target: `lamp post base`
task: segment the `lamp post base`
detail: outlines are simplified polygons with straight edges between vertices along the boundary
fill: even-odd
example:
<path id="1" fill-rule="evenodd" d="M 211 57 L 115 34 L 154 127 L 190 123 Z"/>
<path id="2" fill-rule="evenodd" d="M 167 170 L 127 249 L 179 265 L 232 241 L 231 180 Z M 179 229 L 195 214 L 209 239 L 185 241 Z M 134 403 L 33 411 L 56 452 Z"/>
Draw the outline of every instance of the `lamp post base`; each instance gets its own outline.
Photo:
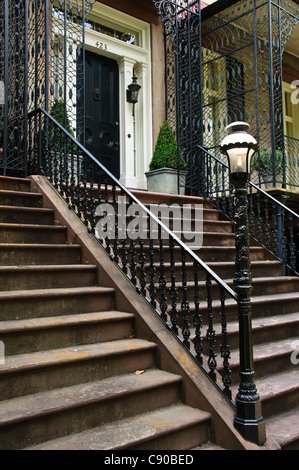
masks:
<path id="1" fill-rule="evenodd" d="M 238 432 L 247 440 L 260 446 L 266 442 L 266 428 L 264 419 L 261 412 L 261 404 L 260 399 L 256 402 L 249 403 L 244 401 L 240 401 L 237 397 L 236 404 L 237 412 L 234 421 L 234 425 Z"/>

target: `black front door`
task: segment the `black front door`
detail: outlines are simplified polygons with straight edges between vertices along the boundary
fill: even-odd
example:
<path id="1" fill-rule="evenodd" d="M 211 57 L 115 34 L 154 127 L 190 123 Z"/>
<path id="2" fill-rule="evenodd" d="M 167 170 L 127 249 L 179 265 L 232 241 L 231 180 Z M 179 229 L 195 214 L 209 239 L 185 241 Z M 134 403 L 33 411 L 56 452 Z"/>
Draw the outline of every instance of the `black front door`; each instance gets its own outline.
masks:
<path id="1" fill-rule="evenodd" d="M 114 60 L 86 51 L 85 64 L 85 145 L 92 155 L 106 167 L 118 180 L 120 176 L 119 128 L 119 76 L 118 65 Z"/>

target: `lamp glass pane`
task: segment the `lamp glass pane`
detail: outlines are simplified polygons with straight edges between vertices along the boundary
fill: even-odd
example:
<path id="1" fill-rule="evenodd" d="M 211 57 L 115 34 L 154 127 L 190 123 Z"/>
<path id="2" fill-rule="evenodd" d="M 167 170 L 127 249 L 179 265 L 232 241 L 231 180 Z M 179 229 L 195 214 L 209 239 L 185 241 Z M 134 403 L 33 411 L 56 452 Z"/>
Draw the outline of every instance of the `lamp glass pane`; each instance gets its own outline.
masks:
<path id="1" fill-rule="evenodd" d="M 247 171 L 247 158 L 248 148 L 234 148 L 227 150 L 227 151 L 230 161 L 230 169 L 231 173 L 246 173 Z"/>

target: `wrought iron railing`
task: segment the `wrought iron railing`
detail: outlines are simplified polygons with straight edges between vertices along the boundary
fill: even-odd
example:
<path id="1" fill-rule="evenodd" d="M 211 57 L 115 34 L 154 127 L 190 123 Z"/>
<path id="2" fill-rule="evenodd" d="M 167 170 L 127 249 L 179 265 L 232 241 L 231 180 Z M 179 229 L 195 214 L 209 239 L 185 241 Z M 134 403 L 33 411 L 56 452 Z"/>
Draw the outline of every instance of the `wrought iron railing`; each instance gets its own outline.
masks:
<path id="1" fill-rule="evenodd" d="M 169 328 L 193 356 L 198 363 L 231 401 L 232 397 L 231 389 L 232 377 L 229 361 L 230 355 L 227 326 L 229 312 L 237 311 L 237 294 L 211 270 L 196 253 L 200 253 L 200 246 L 191 249 L 155 215 L 128 190 L 45 110 L 39 109 L 28 115 L 28 127 L 29 174 L 39 173 L 46 177 L 89 231 L 106 251 L 110 258 L 122 271 L 134 286 L 139 294 L 143 296 Z"/>
<path id="2" fill-rule="evenodd" d="M 249 182 L 249 233 L 252 239 L 267 250 L 269 253 L 283 263 L 285 273 L 299 275 L 299 215 L 294 212 L 289 208 L 253 183 Z M 197 146 L 189 159 L 200 173 L 199 185 L 196 189 L 197 193 L 203 197 L 233 222 L 234 221 L 233 191 L 230 183 L 228 165 L 200 146 Z M 194 190 L 191 186 L 190 191 Z"/>
<path id="3" fill-rule="evenodd" d="M 299 185 L 299 139 L 298 139 L 285 135 L 284 138 L 285 155 L 286 161 L 286 188 L 293 190 L 298 191 Z"/>

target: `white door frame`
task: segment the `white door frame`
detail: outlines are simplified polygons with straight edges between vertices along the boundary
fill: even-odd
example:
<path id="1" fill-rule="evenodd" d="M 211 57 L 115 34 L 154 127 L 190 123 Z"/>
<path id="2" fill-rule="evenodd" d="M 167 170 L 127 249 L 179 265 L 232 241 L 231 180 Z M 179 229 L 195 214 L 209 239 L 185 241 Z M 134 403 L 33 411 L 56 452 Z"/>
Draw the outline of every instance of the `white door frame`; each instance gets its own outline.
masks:
<path id="1" fill-rule="evenodd" d="M 119 69 L 120 131 L 120 182 L 129 188 L 147 189 L 145 173 L 148 169 L 152 154 L 152 100 L 151 77 L 151 47 L 150 28 L 149 24 L 104 5 L 96 2 L 89 17 L 96 18 L 99 23 L 112 22 L 122 28 L 126 27 L 130 31 L 138 33 L 140 46 L 135 46 L 96 31 L 86 28 L 85 33 L 85 45 L 87 50 L 109 57 L 117 61 Z M 134 73 L 138 78 L 138 82 L 142 87 L 139 96 L 139 101 L 135 107 L 135 125 L 132 113 L 132 104 L 127 103 L 126 92 L 128 85 L 132 83 Z"/>

